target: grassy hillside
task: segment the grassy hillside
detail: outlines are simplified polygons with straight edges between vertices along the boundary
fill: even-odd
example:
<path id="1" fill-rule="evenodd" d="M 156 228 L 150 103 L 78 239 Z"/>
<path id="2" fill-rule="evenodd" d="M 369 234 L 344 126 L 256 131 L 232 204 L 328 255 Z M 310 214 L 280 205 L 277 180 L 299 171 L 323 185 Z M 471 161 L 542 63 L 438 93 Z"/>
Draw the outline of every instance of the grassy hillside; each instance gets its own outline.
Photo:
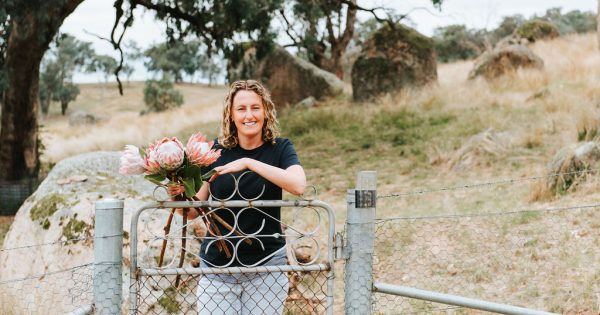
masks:
<path id="1" fill-rule="evenodd" d="M 42 161 L 49 163 L 54 163 L 66 157 L 85 152 L 100 150 L 121 150 L 125 144 L 144 145 L 158 138 L 165 136 L 201 131 L 213 135 L 217 134 L 216 123 L 210 123 L 218 121 L 223 98 L 226 92 L 226 88 L 222 86 L 209 87 L 204 85 L 186 84 L 181 84 L 176 87 L 184 96 L 184 103 L 180 108 L 164 113 L 153 113 L 142 116 L 138 115 L 145 107 L 143 100 L 143 82 L 134 82 L 124 87 L 124 95 L 120 96 L 115 84 L 104 85 L 92 84 L 80 85 L 81 93 L 75 102 L 69 105 L 67 116 L 60 116 L 58 105 L 53 107 L 49 115 L 41 120 L 42 127 L 42 140 L 46 149 L 42 155 Z M 81 109 L 100 117 L 101 122 L 95 125 L 70 127 L 68 121 L 68 114 Z"/>
<path id="2" fill-rule="evenodd" d="M 600 98 L 600 55 L 593 35 L 564 37 L 550 42 L 538 42 L 532 48 L 545 62 L 545 71 L 523 70 L 490 83 L 483 80 L 467 81 L 467 75 L 472 66 L 472 61 L 439 65 L 439 84 L 419 91 L 409 91 L 396 95 L 382 97 L 369 103 L 354 104 L 343 98 L 332 100 L 321 107 L 309 110 L 288 112 L 281 119 L 283 133 L 294 140 L 311 176 L 311 182 L 324 186 L 322 192 L 328 191 L 339 196 L 344 194 L 345 189 L 352 186 L 356 170 L 370 169 L 379 171 L 380 184 L 382 192 L 409 190 L 414 186 L 449 185 L 470 180 L 482 180 L 488 178 L 519 177 L 545 173 L 546 164 L 557 150 L 565 145 L 577 142 L 577 133 L 582 127 L 598 123 L 597 105 Z M 475 157 L 472 163 L 459 172 L 450 170 L 453 156 L 469 137 L 488 128 L 509 133 L 510 145 L 508 151 Z"/>

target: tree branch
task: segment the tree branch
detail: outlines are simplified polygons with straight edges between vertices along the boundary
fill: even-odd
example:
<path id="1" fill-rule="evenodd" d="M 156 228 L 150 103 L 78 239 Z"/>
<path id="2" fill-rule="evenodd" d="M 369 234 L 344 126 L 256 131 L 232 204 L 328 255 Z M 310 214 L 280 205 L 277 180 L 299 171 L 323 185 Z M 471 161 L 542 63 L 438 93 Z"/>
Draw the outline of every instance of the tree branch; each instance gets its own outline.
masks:
<path id="1" fill-rule="evenodd" d="M 337 37 L 336 39 L 332 23 L 331 18 L 329 14 L 327 14 L 326 17 L 326 28 L 328 32 L 329 41 L 332 46 L 337 42 Z"/>
<path id="2" fill-rule="evenodd" d="M 118 39 L 118 40 L 115 39 L 115 35 L 120 21 L 124 15 L 124 11 L 122 7 L 124 0 L 116 0 L 114 4 L 116 11 L 116 15 L 114 24 L 111 32 L 111 36 L 109 41 L 112 45 L 114 49 L 119 51 L 120 58 L 119 63 L 114 72 L 118 85 L 120 95 L 123 95 L 123 86 L 121 81 L 119 77 L 120 72 L 123 67 L 124 57 L 123 51 L 121 47 L 121 42 L 128 27 L 132 24 L 133 20 L 133 11 L 136 5 L 132 4 L 130 8 L 129 13 L 126 19 L 123 24 L 123 30 Z"/>
<path id="3" fill-rule="evenodd" d="M 346 47 L 352 38 L 354 34 L 354 30 L 356 19 L 356 15 L 357 11 L 356 8 L 352 7 L 348 5 L 346 12 L 346 23 L 344 32 L 339 41 L 342 46 Z M 354 3 L 357 1 L 355 0 L 349 0 Z"/>
<path id="4" fill-rule="evenodd" d="M 279 12 L 281 16 L 286 24 L 286 29 L 285 31 L 288 36 L 293 42 L 293 46 L 300 47 L 301 47 L 301 45 L 300 40 L 296 39 L 300 37 L 297 33 L 295 38 L 291 33 L 291 31 L 294 31 L 292 25 L 287 18 L 285 14 L 284 9 L 280 9 Z M 287 45 L 283 47 L 290 47 Z"/>
<path id="5" fill-rule="evenodd" d="M 358 5 L 352 0 L 337 0 L 341 3 L 348 5 L 349 7 L 359 11 L 370 12 L 377 21 L 381 23 L 386 23 L 391 27 L 389 28 L 395 29 L 395 27 L 396 21 L 388 17 L 389 18 L 380 18 L 375 11 L 378 10 L 385 10 L 385 8 L 383 7 L 376 7 L 369 9 Z"/>
<path id="6" fill-rule="evenodd" d="M 204 32 L 213 33 L 211 29 L 206 28 L 204 24 L 204 19 L 197 14 L 194 15 L 183 12 L 181 10 L 162 4 L 158 4 L 153 3 L 149 0 L 130 0 L 131 3 L 135 5 L 140 5 L 148 9 L 166 13 L 173 18 L 178 19 L 184 20 L 192 24 L 196 27 L 198 27 Z"/>

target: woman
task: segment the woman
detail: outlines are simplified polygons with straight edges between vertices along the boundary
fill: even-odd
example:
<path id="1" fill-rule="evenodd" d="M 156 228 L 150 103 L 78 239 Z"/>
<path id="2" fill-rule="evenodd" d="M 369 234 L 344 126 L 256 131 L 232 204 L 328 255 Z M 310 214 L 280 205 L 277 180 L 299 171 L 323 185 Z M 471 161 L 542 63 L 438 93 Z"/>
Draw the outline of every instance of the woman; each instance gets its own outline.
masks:
<path id="1" fill-rule="evenodd" d="M 278 200 L 282 199 L 282 189 L 299 196 L 303 193 L 306 185 L 305 174 L 290 140 L 279 138 L 275 107 L 266 88 L 255 80 L 233 82 L 225 102 L 219 139 L 215 145 L 222 150 L 220 158 L 209 167 L 215 171 L 208 184 L 204 184 L 197 196 L 202 200 L 207 200 L 211 194 L 216 199 L 239 200 L 243 199 Z M 251 208 L 241 209 L 231 208 L 231 212 L 225 209 L 215 210 L 218 215 L 233 227 L 237 216 L 237 229 L 243 237 L 230 237 L 226 250 L 217 246 L 218 242 L 211 242 L 210 237 L 203 242 L 201 250 L 202 267 L 234 266 L 287 265 L 285 239 L 282 235 L 280 219 L 280 208 Z M 288 279 L 285 273 L 259 273 L 248 275 L 206 275 L 200 281 L 198 291 L 198 306 L 200 314 L 281 314 L 288 290 Z M 229 230 L 216 223 L 221 235 L 232 234 Z M 239 180 L 237 189 L 233 177 L 225 174 L 231 174 Z M 196 212 L 189 217 L 196 217 Z"/>

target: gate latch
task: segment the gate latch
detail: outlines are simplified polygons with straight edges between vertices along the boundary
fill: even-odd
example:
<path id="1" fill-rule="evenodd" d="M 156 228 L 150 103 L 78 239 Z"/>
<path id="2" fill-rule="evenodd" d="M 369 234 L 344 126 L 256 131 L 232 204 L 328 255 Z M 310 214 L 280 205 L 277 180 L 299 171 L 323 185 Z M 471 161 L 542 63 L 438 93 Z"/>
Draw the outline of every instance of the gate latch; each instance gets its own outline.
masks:
<path id="1" fill-rule="evenodd" d="M 334 259 L 337 260 L 344 260 L 348 258 L 347 247 L 344 246 L 344 244 L 343 233 L 339 232 L 337 232 L 334 237 Z"/>

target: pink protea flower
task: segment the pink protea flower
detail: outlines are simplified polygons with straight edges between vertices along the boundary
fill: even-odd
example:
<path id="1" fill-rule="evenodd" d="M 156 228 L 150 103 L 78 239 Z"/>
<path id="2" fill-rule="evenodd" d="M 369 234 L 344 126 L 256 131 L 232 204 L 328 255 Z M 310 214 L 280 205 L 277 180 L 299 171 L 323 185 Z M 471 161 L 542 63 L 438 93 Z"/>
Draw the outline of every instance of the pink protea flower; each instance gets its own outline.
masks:
<path id="1" fill-rule="evenodd" d="M 158 161 L 156 149 L 158 145 L 161 142 L 157 142 L 155 143 L 151 143 L 148 147 L 146 151 L 146 156 L 144 160 L 144 166 L 146 170 L 146 174 L 150 175 L 158 173 L 160 171 L 161 167 Z"/>
<path id="2" fill-rule="evenodd" d="M 144 166 L 144 159 L 141 158 L 140 152 L 138 147 L 131 145 L 126 145 L 125 150 L 122 155 L 120 159 L 120 166 L 119 173 L 126 175 L 139 175 L 143 174 L 146 170 Z"/>
<path id="3" fill-rule="evenodd" d="M 157 160 L 161 167 L 169 171 L 175 170 L 183 163 L 184 157 L 184 148 L 182 144 L 176 137 L 171 139 L 165 138 L 159 143 L 156 148 L 156 156 Z"/>
<path id="4" fill-rule="evenodd" d="M 186 146 L 186 152 L 190 163 L 195 164 L 201 166 L 207 166 L 211 164 L 217 160 L 220 155 L 221 150 L 215 150 L 211 149 L 215 141 L 206 142 L 206 136 L 202 135 L 200 132 L 191 136 Z"/>

